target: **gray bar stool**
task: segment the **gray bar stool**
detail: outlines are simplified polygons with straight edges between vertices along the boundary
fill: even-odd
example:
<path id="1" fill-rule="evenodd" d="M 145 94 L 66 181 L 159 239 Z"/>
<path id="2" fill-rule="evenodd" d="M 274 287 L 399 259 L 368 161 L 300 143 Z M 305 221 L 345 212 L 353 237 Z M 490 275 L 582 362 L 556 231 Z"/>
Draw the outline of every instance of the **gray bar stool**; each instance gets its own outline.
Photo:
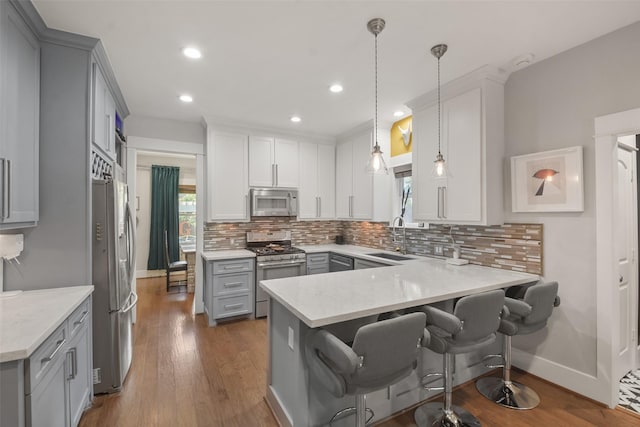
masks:
<path id="1" fill-rule="evenodd" d="M 443 354 L 444 366 L 444 388 L 424 387 L 428 390 L 444 389 L 444 402 L 427 403 L 416 409 L 414 416 L 417 425 L 421 427 L 430 426 L 480 426 L 480 422 L 469 412 L 458 406 L 452 405 L 452 394 L 454 358 L 456 354 L 472 352 L 492 343 L 496 340 L 496 332 L 500 323 L 500 315 L 504 304 L 505 294 L 503 290 L 496 290 L 464 297 L 458 300 L 452 314 L 431 306 L 425 306 L 421 309 L 427 314 L 427 329 L 430 334 L 430 339 L 425 347 L 435 352 Z"/>
<path id="2" fill-rule="evenodd" d="M 560 304 L 560 300 L 557 295 L 559 283 L 555 282 L 539 283 L 529 286 L 517 287 L 516 289 L 507 291 L 508 296 L 515 290 L 514 298 L 506 297 L 505 302 L 505 310 L 498 331 L 504 335 L 504 365 L 497 365 L 503 367 L 503 377 L 487 377 L 479 379 L 476 383 L 477 390 L 486 398 L 504 407 L 515 409 L 533 409 L 540 403 L 540 398 L 534 390 L 522 384 L 511 381 L 511 348 L 512 336 L 529 334 L 544 328 L 554 308 Z"/>
<path id="3" fill-rule="evenodd" d="M 331 418 L 329 424 L 350 412 L 356 412 L 356 426 L 363 427 L 374 417 L 372 411 L 366 408 L 365 394 L 385 388 L 391 385 L 410 374 L 417 364 L 418 351 L 426 333 L 425 326 L 426 317 L 424 313 L 414 313 L 362 326 L 357 330 L 351 347 L 327 330 L 321 329 L 310 331 L 306 341 L 306 356 L 309 367 L 310 375 L 336 397 L 341 397 L 353 394 L 356 398 L 355 408 L 348 408 L 340 411 Z M 367 411 L 372 415 L 365 421 L 365 415 Z"/>

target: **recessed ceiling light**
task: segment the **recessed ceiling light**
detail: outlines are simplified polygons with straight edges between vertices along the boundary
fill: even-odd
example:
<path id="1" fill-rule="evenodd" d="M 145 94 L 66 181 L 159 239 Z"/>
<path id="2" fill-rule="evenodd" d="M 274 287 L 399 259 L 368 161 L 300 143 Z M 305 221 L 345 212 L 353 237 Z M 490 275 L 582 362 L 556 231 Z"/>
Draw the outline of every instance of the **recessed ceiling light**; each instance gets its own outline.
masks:
<path id="1" fill-rule="evenodd" d="M 298 116 L 293 116 L 290 118 L 291 122 L 292 122 L 296 123 L 301 122 L 301 118 Z"/>
<path id="2" fill-rule="evenodd" d="M 183 94 L 179 96 L 180 101 L 184 102 L 185 103 L 190 103 L 193 101 L 193 97 L 187 94 Z"/>
<path id="3" fill-rule="evenodd" d="M 404 115 L 405 113 L 402 111 L 396 111 L 393 113 L 394 117 L 400 117 Z"/>
<path id="4" fill-rule="evenodd" d="M 343 91 L 343 86 L 339 84 L 335 83 L 337 84 L 332 84 L 329 89 L 332 93 L 339 93 Z"/>
<path id="5" fill-rule="evenodd" d="M 198 59 L 202 57 L 200 50 L 194 47 L 185 47 L 182 52 L 185 56 L 192 59 Z"/>

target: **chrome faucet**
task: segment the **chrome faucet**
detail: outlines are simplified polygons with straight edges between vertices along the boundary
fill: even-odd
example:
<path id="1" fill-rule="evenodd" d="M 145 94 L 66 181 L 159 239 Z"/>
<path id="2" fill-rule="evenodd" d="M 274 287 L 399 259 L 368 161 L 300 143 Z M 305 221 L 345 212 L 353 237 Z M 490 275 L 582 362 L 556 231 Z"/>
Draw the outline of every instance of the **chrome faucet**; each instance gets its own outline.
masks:
<path id="1" fill-rule="evenodd" d="M 449 238 L 451 239 L 452 243 L 451 247 L 453 251 L 453 258 L 458 259 L 460 255 L 460 248 L 456 243 L 453 237 L 452 232 L 452 228 L 450 225 L 449 232 Z"/>
<path id="2" fill-rule="evenodd" d="M 398 221 L 398 225 L 402 227 L 403 233 L 402 246 L 398 248 L 397 246 L 395 250 L 399 250 L 403 255 L 407 253 L 406 240 L 406 222 L 402 216 L 398 216 L 393 219 L 392 226 L 392 239 L 393 243 L 397 243 L 396 224 L 396 220 Z"/>

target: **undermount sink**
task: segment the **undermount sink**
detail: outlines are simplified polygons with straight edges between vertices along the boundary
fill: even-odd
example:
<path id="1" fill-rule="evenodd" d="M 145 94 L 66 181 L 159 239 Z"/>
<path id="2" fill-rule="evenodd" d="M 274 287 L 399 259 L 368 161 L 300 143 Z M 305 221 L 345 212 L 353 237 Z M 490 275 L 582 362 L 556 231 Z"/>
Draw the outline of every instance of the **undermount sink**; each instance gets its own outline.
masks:
<path id="1" fill-rule="evenodd" d="M 381 258 L 397 261 L 404 261 L 414 259 L 412 258 L 400 255 L 391 254 L 385 253 L 370 253 L 365 255 Z"/>

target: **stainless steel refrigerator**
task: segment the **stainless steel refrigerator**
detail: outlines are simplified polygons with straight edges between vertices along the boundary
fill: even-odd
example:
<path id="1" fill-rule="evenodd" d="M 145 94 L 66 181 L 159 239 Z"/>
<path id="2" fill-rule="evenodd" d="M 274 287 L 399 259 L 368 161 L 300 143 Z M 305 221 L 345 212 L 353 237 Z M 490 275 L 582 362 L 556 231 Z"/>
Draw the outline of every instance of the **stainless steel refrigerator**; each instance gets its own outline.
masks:
<path id="1" fill-rule="evenodd" d="M 119 391 L 122 387 L 132 360 L 132 310 L 137 302 L 137 295 L 132 290 L 132 284 L 135 267 L 135 226 L 129 202 L 128 190 L 123 169 L 116 165 L 113 178 L 93 181 L 92 210 L 93 264 L 92 274 L 95 290 L 93 296 L 93 372 L 94 394 L 107 393 Z"/>

